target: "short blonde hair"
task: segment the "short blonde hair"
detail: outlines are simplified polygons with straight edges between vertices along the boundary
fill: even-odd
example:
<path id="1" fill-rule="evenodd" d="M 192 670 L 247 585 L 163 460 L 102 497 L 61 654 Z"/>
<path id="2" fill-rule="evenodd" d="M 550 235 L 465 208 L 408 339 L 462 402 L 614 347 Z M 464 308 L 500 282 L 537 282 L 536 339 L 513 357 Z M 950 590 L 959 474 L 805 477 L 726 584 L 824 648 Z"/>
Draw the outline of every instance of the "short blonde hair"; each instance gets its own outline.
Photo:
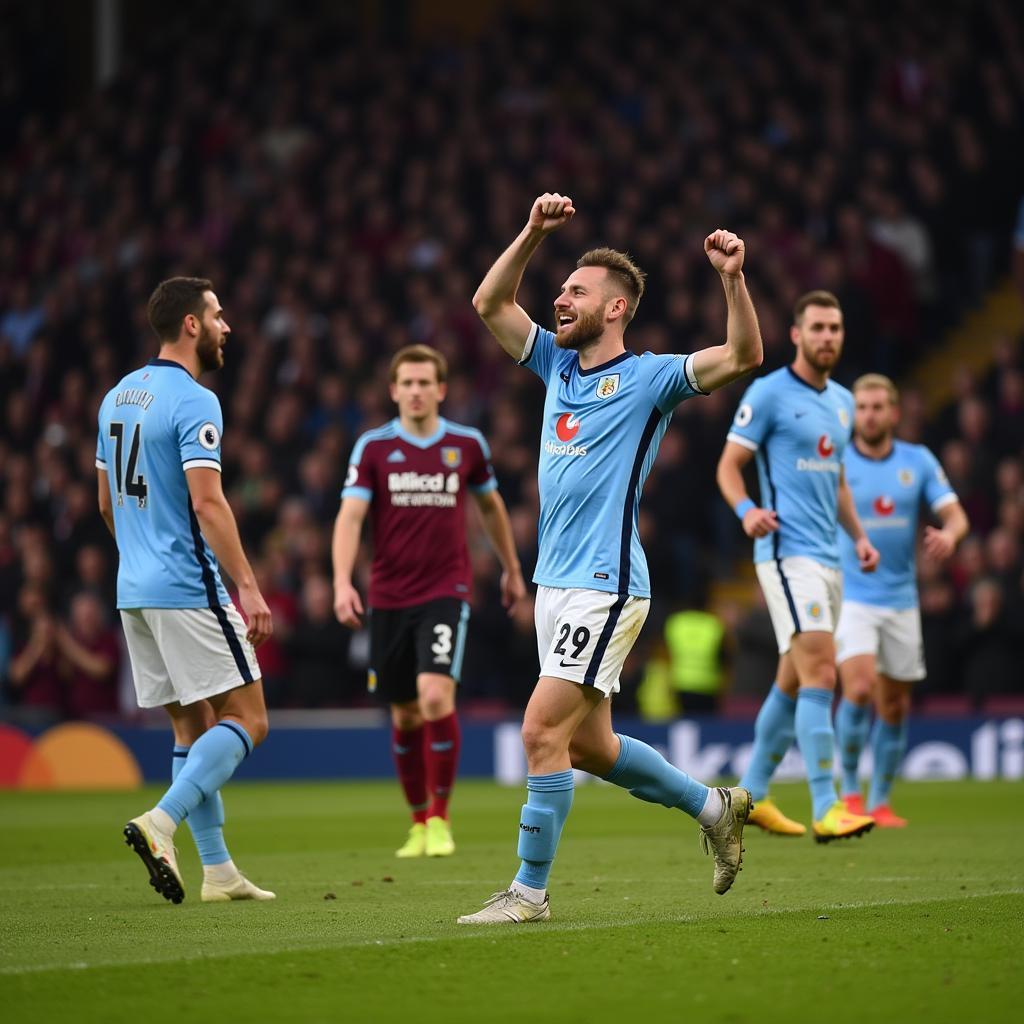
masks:
<path id="1" fill-rule="evenodd" d="M 877 389 L 883 389 L 888 392 L 891 404 L 899 405 L 899 392 L 893 381 L 885 375 L 877 373 L 869 373 L 861 376 L 854 382 L 852 389 L 854 394 L 862 390 Z"/>

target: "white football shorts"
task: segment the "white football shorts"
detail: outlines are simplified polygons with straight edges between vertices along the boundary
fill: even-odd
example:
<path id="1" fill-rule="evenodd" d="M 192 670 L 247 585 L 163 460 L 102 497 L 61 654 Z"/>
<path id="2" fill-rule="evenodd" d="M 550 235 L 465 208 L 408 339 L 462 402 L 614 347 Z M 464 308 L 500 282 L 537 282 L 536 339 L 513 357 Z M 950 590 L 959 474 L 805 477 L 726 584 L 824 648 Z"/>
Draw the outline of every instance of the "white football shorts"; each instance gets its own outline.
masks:
<path id="1" fill-rule="evenodd" d="M 842 599 L 842 575 L 840 570 L 828 567 L 806 556 L 791 556 L 782 559 L 756 563 L 755 568 L 767 605 L 776 636 L 779 653 L 784 654 L 790 649 L 792 636 L 796 633 L 818 631 L 834 633 Z"/>
<path id="2" fill-rule="evenodd" d="M 649 612 L 650 601 L 645 598 L 618 595 L 587 589 L 538 586 L 535 604 L 535 620 L 541 675 L 565 679 L 583 685 L 593 686 L 608 696 L 619 691 L 622 667 L 640 632 Z"/>
<path id="3" fill-rule="evenodd" d="M 187 705 L 260 679 L 261 674 L 254 648 L 246 638 L 247 629 L 241 616 L 232 603 L 224 607 L 177 609 L 121 609 L 121 615 L 139 706 L 146 709 L 176 702 Z"/>
<path id="4" fill-rule="evenodd" d="M 842 607 L 836 632 L 837 663 L 862 655 L 875 655 L 876 670 L 894 680 L 909 682 L 921 680 L 926 676 L 920 615 L 918 608 L 900 609 L 886 608 L 853 601 L 845 601 Z"/>

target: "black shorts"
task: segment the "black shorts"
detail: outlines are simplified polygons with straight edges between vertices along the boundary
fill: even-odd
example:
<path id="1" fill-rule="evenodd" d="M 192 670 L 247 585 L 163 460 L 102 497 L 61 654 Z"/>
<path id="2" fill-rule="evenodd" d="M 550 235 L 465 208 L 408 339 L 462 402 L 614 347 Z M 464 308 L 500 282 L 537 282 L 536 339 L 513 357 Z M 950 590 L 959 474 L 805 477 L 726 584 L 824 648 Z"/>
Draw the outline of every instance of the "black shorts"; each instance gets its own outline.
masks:
<path id="1" fill-rule="evenodd" d="M 369 617 L 370 641 L 370 663 L 368 675 L 368 689 L 387 703 L 407 703 L 418 699 L 417 676 L 423 672 L 451 676 L 457 683 L 460 678 L 470 611 L 468 603 L 456 598 L 441 598 L 418 605 L 397 609 L 371 609 Z"/>

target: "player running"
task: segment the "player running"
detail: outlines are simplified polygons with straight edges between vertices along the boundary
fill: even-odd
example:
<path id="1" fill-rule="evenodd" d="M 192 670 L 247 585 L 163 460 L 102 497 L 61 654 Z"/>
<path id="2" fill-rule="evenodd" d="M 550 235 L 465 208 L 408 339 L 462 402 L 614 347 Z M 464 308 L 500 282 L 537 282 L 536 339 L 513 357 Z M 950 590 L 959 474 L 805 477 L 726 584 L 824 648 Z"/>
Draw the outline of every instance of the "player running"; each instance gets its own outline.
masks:
<path id="1" fill-rule="evenodd" d="M 899 412 L 899 393 L 890 378 L 870 373 L 854 382 L 854 441 L 845 452 L 844 467 L 860 520 L 882 556 L 879 570 L 871 576 L 859 572 L 852 544 L 844 536 L 839 543 L 845 593 L 836 633 L 836 645 L 842 696 L 835 718 L 836 738 L 841 757 L 843 801 L 851 812 L 870 815 L 878 827 L 904 827 L 907 821 L 893 813 L 889 803 L 891 785 L 906 748 L 906 730 L 913 682 L 925 677 L 922 635 L 916 583 L 915 546 L 919 510 L 923 500 L 942 522 L 942 529 L 926 526 L 923 543 L 926 554 L 940 562 L 948 559 L 969 530 L 967 516 L 935 456 L 926 447 L 893 439 Z M 868 737 L 871 700 L 875 700 L 876 720 L 871 740 L 873 770 L 866 812 L 857 775 L 859 757 Z"/>
<path id="2" fill-rule="evenodd" d="M 726 343 L 689 355 L 637 355 L 624 347 L 623 334 L 644 291 L 644 275 L 626 255 L 610 249 L 596 249 L 582 256 L 554 302 L 555 333 L 534 324 L 515 300 L 524 269 L 544 237 L 564 224 L 576 213 L 570 198 L 548 193 L 535 200 L 526 227 L 491 268 L 474 297 L 474 306 L 505 351 L 539 376 L 547 387 L 539 462 L 540 517 L 535 620 L 541 671 L 524 716 L 522 735 L 528 763 L 528 797 L 519 821 L 519 869 L 508 890 L 495 894 L 480 912 L 458 918 L 461 924 L 519 923 L 549 919 L 547 880 L 573 796 L 573 767 L 582 769 L 626 789 L 640 799 L 683 810 L 701 823 L 704 849 L 714 851 L 714 891 L 726 893 L 740 868 L 742 828 L 750 810 L 750 795 L 743 789 L 710 789 L 679 770 L 647 744 L 612 731 L 610 696 L 619 690 L 620 670 L 648 614 L 650 594 L 647 566 L 636 528 L 640 493 L 674 409 L 681 401 L 723 386 L 761 364 L 762 346 L 755 313 L 743 279 L 744 245 L 735 235 L 719 229 L 705 239 L 705 253 L 721 276 L 729 311 Z"/>
<path id="3" fill-rule="evenodd" d="M 148 301 L 149 320 L 161 344 L 158 357 L 120 380 L 100 404 L 97 458 L 99 510 L 116 540 L 120 558 L 117 597 L 140 708 L 163 706 L 171 717 L 175 740 L 171 786 L 153 809 L 131 820 L 123 829 L 127 841 L 147 866 L 154 889 L 175 904 L 185 897 L 172 838 L 178 825 L 187 818 L 204 867 L 201 900 L 274 899 L 274 893 L 257 888 L 234 866 L 223 840 L 224 814 L 220 791 L 238 765 L 266 737 L 268 726 L 259 668 L 253 649 L 272 633 L 271 614 L 258 589 L 221 484 L 222 413 L 217 397 L 197 382 L 201 372 L 221 368 L 229 328 L 210 280 L 178 277 L 160 283 Z M 219 575 L 218 559 L 236 583 L 248 628 L 231 601 Z"/>
<path id="4" fill-rule="evenodd" d="M 488 445 L 479 431 L 443 420 L 438 413 L 446 392 L 447 362 L 439 352 L 425 345 L 412 345 L 397 352 L 390 366 L 391 398 L 398 405 L 399 417 L 361 436 L 354 447 L 335 526 L 332 549 L 336 616 L 344 625 L 359 629 L 364 608 L 351 577 L 365 517 L 372 510 L 374 556 L 368 593 L 370 641 L 369 687 L 390 705 L 396 768 L 414 822 L 397 857 L 448 856 L 455 851 L 447 810 L 456 774 L 461 737 L 454 703 L 465 650 L 472 571 L 466 543 L 466 493 L 472 494 L 503 570 L 500 583 L 503 604 L 510 614 L 526 592 L 506 507 L 497 490 Z"/>
<path id="5" fill-rule="evenodd" d="M 749 789 L 758 805 L 749 821 L 769 831 L 787 835 L 803 835 L 806 827 L 785 817 L 767 797 L 769 778 L 796 736 L 805 763 L 813 807 L 813 832 L 818 843 L 862 834 L 874 827 L 871 818 L 850 813 L 837 796 L 832 773 L 834 744 L 831 711 L 836 675 L 833 632 L 843 594 L 837 539 L 837 523 L 850 535 L 859 572 L 873 573 L 880 558 L 860 524 L 841 463 L 850 435 L 854 400 L 849 391 L 829 379 L 843 347 L 844 327 L 838 300 L 830 292 L 812 291 L 796 301 L 791 337 L 797 353 L 793 363 L 756 380 L 748 389 L 739 405 L 718 465 L 717 478 L 721 492 L 742 523 L 745 534 L 755 539 L 754 562 L 775 630 L 780 656 L 777 677 L 756 720 L 753 756 L 740 784 Z M 756 456 L 762 508 L 748 496 L 741 471 Z"/>

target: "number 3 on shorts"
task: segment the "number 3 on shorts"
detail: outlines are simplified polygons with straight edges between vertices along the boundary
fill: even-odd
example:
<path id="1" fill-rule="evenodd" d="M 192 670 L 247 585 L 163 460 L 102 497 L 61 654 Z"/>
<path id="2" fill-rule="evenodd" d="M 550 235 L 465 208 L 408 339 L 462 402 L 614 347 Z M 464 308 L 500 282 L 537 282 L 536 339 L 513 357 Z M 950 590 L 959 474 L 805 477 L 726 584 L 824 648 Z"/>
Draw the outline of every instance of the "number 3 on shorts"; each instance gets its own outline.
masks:
<path id="1" fill-rule="evenodd" d="M 435 641 L 431 646 L 431 650 L 435 657 L 435 662 L 442 664 L 450 664 L 451 660 L 450 656 L 452 648 L 452 627 L 446 624 L 438 624 L 433 627 L 433 631 L 436 637 Z"/>

